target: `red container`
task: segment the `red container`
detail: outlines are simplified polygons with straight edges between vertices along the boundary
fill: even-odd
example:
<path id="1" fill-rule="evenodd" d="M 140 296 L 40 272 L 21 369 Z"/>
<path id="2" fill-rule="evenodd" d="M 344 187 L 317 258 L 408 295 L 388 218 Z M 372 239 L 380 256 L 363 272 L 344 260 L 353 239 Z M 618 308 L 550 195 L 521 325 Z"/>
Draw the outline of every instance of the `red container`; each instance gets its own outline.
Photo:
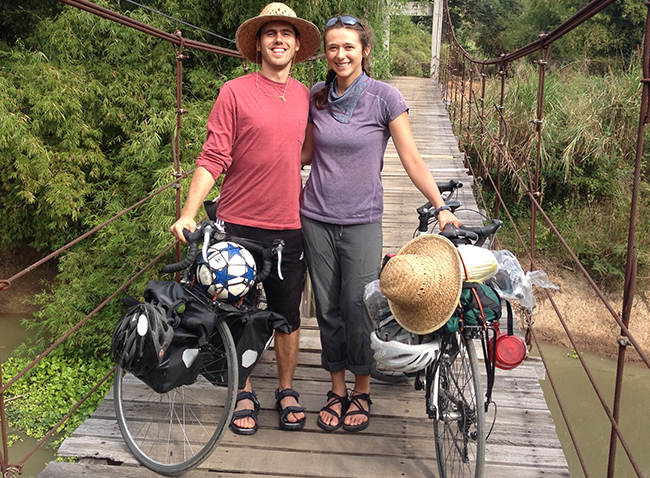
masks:
<path id="1" fill-rule="evenodd" d="M 494 325 L 496 333 L 496 337 L 492 338 L 489 343 L 489 350 L 490 356 L 495 356 L 495 363 L 498 368 L 508 370 L 516 368 L 526 358 L 526 347 L 523 341 L 518 336 L 505 334 L 499 330 L 499 323 L 496 321 Z M 495 339 L 496 341 L 496 348 L 493 353 Z"/>

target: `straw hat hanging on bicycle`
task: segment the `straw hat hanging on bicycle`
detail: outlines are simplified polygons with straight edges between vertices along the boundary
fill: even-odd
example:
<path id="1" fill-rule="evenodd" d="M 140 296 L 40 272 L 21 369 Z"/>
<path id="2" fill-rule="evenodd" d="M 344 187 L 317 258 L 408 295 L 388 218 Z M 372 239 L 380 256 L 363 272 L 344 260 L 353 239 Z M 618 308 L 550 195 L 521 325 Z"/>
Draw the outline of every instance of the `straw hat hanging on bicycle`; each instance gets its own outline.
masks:
<path id="1" fill-rule="evenodd" d="M 425 335 L 443 327 L 456 309 L 462 289 L 462 280 L 461 263 L 456 247 L 445 237 L 438 235 L 425 235 L 412 240 L 403 246 L 397 254 L 388 261 L 380 276 L 380 287 L 383 294 L 387 297 L 390 309 L 398 323 L 409 332 L 420 335 Z"/>

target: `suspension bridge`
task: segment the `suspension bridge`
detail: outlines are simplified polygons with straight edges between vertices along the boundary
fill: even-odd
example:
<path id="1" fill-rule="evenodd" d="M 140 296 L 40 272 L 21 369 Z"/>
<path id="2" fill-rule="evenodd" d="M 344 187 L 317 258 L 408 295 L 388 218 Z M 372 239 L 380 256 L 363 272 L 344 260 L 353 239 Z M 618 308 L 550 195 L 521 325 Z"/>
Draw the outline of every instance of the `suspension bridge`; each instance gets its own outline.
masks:
<path id="1" fill-rule="evenodd" d="M 259 417 L 259 431 L 251 437 L 238 436 L 229 431 L 213 454 L 197 469 L 184 475 L 192 478 L 316 477 L 438 477 L 432 423 L 426 415 L 423 391 L 415 391 L 412 383 L 387 384 L 373 379 L 371 416 L 368 430 L 355 434 L 344 432 L 325 433 L 316 426 L 316 419 L 329 387 L 329 374 L 320 368 L 320 344 L 315 318 L 304 317 L 301 330 L 299 363 L 293 384 L 301 395 L 301 404 L 307 408 L 307 423 L 303 432 L 280 431 L 273 393 L 276 386 L 274 356 L 268 352 L 255 369 L 252 379 L 262 407 Z M 539 383 L 544 374 L 542 365 L 530 357 L 519 367 L 510 371 L 498 370 L 493 396 L 498 408 L 495 425 L 487 443 L 485 478 L 569 477 L 568 467 Z M 137 478 L 159 476 L 139 465 L 126 447 L 117 425 L 111 391 L 97 410 L 59 448 L 58 455 L 75 462 L 51 462 L 38 478 L 59 478 L 77 476 Z M 418 148 L 437 180 L 460 179 L 464 183 L 459 199 L 467 209 L 478 209 L 472 191 L 473 178 L 468 175 L 436 82 L 422 78 L 394 78 L 389 81 L 402 91 L 410 107 L 410 119 Z M 394 147 L 390 143 L 385 155 L 383 178 L 385 191 L 384 242 L 386 252 L 395 252 L 411 238 L 417 222 L 416 208 L 425 202 L 402 168 Z M 471 225 L 480 225 L 477 214 L 458 213 L 462 220 Z M 492 408 L 485 419 L 489 426 L 495 416 Z"/>

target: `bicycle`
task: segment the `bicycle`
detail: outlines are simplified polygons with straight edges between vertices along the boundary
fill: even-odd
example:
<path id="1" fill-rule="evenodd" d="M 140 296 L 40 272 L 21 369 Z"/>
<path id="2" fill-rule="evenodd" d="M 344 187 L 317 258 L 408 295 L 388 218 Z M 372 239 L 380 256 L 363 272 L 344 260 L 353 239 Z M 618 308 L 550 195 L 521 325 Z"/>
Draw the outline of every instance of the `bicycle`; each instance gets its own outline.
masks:
<path id="1" fill-rule="evenodd" d="M 376 305 L 376 309 L 381 317 L 376 324 L 376 336 L 391 344 L 386 346 L 385 352 L 395 371 L 409 377 L 415 377 L 414 386 L 416 390 L 425 390 L 426 413 L 433 423 L 436 454 L 440 477 L 482 477 L 484 469 L 486 434 L 485 415 L 490 402 L 495 368 L 492 352 L 488 352 L 490 338 L 496 338 L 496 328 L 486 322 L 480 325 L 467 325 L 455 332 L 447 332 L 442 328 L 426 336 L 410 335 L 399 326 L 386 308 Z M 446 228 L 440 233 L 456 246 L 467 244 L 482 245 L 490 237 L 492 242 L 496 233 L 504 224 L 498 220 L 492 220 L 489 225 L 481 227 Z M 432 233 L 431 218 L 434 209 L 427 203 L 418 209 L 420 223 L 414 236 Z M 474 339 L 481 339 L 487 373 L 487 392 L 484 400 L 478 359 Z M 372 346 L 377 352 L 382 349 L 381 341 Z"/>
<path id="2" fill-rule="evenodd" d="M 151 470 L 163 475 L 175 475 L 193 469 L 210 456 L 225 434 L 235 408 L 239 377 L 239 366 L 235 343 L 229 325 L 222 317 L 222 303 L 196 293 L 191 288 L 191 272 L 201 253 L 198 245 L 203 241 L 203 250 L 207 250 L 208 245 L 227 240 L 238 244 L 262 257 L 262 267 L 255 277 L 255 283 L 259 284 L 267 277 L 271 269 L 273 257 L 278 257 L 278 268 L 281 262 L 282 241 L 277 241 L 272 245 L 262 245 L 248 240 L 227 235 L 218 228 L 213 221 L 203 221 L 194 233 L 184 232 L 189 244 L 188 253 L 182 262 L 163 266 L 163 272 L 170 273 L 186 270 L 181 284 L 186 292 L 202 305 L 215 313 L 216 323 L 207 344 L 200 348 L 200 355 L 203 362 L 197 378 L 193 383 L 180 386 L 165 393 L 157 393 L 136 377 L 117 366 L 114 381 L 114 403 L 118 425 L 127 446 L 139 462 Z M 252 307 L 257 306 L 253 297 L 247 299 Z M 253 295 L 258 290 L 253 286 Z"/>

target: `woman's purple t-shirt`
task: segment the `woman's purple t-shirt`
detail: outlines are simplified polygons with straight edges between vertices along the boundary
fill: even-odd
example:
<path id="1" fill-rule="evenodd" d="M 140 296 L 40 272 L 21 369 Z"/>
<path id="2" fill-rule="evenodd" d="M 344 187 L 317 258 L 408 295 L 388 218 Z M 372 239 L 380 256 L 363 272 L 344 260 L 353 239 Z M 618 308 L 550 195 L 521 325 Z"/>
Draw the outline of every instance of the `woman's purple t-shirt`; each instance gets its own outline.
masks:
<path id="1" fill-rule="evenodd" d="M 327 223 L 344 225 L 373 223 L 381 220 L 383 212 L 383 189 L 381 181 L 381 171 L 383 167 L 383 157 L 390 134 L 388 124 L 409 108 L 398 88 L 370 78 L 357 104 L 349 124 L 342 124 L 332 117 L 329 104 L 322 110 L 318 110 L 311 101 L 308 121 L 314 125 L 313 132 L 314 147 L 309 178 L 305 184 L 300 213 L 308 218 Z M 312 95 L 325 86 L 321 81 L 310 90 Z"/>

